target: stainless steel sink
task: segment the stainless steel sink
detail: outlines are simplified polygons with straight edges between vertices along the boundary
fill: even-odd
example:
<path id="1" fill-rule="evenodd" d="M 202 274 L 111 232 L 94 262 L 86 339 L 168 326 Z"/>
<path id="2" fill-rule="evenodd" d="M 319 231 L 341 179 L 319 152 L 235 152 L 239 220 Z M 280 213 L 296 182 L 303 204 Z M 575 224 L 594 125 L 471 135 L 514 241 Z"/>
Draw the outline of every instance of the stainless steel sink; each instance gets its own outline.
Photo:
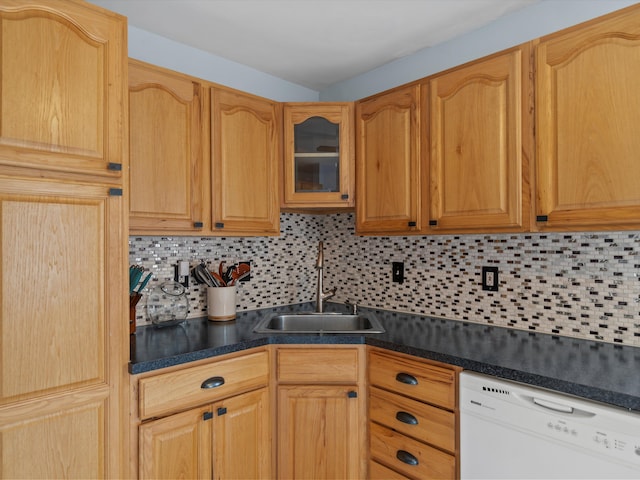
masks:
<path id="1" fill-rule="evenodd" d="M 384 333 L 385 331 L 381 324 L 376 318 L 367 316 L 326 312 L 322 313 L 308 312 L 303 313 L 287 314 L 280 314 L 261 320 L 253 330 L 257 333 Z"/>

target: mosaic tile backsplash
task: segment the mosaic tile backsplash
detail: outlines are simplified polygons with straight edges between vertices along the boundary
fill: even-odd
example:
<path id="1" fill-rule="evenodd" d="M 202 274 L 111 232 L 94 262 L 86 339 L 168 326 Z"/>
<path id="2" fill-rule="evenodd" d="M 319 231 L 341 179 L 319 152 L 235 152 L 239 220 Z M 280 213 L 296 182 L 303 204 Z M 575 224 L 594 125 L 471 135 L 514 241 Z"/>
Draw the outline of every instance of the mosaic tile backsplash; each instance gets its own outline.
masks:
<path id="1" fill-rule="evenodd" d="M 315 297 L 317 243 L 322 239 L 325 247 L 325 288 L 336 286 L 338 291 L 333 300 L 340 302 L 350 301 L 369 307 L 399 311 L 627 345 L 640 346 L 640 232 L 461 235 L 394 237 L 360 237 L 355 235 L 353 214 L 315 215 L 282 213 L 280 237 L 207 238 L 191 237 L 129 237 L 130 263 L 142 265 L 154 275 L 145 292 L 172 278 L 178 260 L 189 260 L 192 266 L 203 260 L 216 267 L 221 260 L 228 262 L 251 261 L 251 281 L 238 285 L 237 310 L 247 310 L 313 301 Z M 190 318 L 206 316 L 206 289 L 189 279 Z M 481 266 L 496 266 L 499 272 L 499 291 L 493 292 L 481 290 Z M 401 284 L 390 282 L 393 261 L 405 262 L 405 281 Z M 137 308 L 137 324 L 148 322 L 144 297 Z"/>

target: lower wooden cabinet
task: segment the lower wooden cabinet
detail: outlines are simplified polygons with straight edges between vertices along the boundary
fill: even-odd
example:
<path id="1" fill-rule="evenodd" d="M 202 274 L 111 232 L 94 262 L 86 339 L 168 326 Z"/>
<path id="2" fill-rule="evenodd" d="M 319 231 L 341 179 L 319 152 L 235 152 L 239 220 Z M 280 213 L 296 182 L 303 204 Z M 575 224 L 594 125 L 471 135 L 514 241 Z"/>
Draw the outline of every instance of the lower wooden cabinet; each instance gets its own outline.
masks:
<path id="1" fill-rule="evenodd" d="M 458 418 L 457 395 L 457 377 L 459 369 L 447 365 L 435 364 L 402 354 L 396 354 L 386 350 L 371 348 L 368 357 L 369 379 L 369 402 L 370 478 L 409 478 L 418 480 L 428 478 L 453 479 L 458 477 L 458 445 L 457 432 Z M 389 470 L 395 475 L 390 477 Z"/>
<path id="2" fill-rule="evenodd" d="M 246 393 L 206 406 L 179 413 L 143 424 L 140 428 L 140 463 L 139 474 L 140 479 L 172 478 L 257 479 L 271 479 L 271 437 L 268 388 Z"/>
<path id="3" fill-rule="evenodd" d="M 278 458 L 278 479 L 350 479 L 365 478 L 366 464 L 366 422 L 364 377 L 365 365 L 363 347 L 317 347 L 306 345 L 298 348 L 293 347 L 279 348 L 276 355 L 277 387 L 278 406 L 277 411 Z"/>
<path id="4" fill-rule="evenodd" d="M 133 377 L 133 412 L 132 435 L 137 436 L 138 453 L 133 452 L 131 473 L 139 478 L 288 479 L 453 479 L 458 477 L 458 422 L 457 383 L 459 368 L 363 345 L 288 345 L 256 348 L 181 367 L 174 367 Z"/>
<path id="5" fill-rule="evenodd" d="M 173 368 L 141 375 L 133 378 L 134 412 L 135 419 L 132 425 L 132 434 L 138 437 L 138 456 L 132 463 L 131 475 L 144 479 L 169 478 L 230 479 L 269 479 L 274 477 L 273 460 L 271 398 L 269 387 L 270 358 L 268 348 L 247 350 L 241 354 L 231 354 L 191 366 Z"/>

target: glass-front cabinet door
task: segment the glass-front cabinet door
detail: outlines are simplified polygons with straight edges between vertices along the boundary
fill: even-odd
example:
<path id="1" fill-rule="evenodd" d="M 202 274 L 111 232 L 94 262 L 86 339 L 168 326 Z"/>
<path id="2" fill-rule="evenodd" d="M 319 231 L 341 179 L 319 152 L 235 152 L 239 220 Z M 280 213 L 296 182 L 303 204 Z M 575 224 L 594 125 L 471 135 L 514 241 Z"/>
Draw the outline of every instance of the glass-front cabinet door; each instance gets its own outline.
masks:
<path id="1" fill-rule="evenodd" d="M 283 193 L 283 208 L 302 209 L 351 208 L 354 204 L 354 158 L 353 135 L 353 108 L 351 103 L 319 103 L 289 103 L 284 105 L 284 144 Z"/>

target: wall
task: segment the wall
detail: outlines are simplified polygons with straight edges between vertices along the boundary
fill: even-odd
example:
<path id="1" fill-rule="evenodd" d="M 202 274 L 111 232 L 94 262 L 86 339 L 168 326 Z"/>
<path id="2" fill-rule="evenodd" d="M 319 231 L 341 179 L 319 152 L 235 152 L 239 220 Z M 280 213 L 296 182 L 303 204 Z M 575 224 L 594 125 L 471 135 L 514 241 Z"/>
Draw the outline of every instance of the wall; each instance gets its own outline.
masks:
<path id="1" fill-rule="evenodd" d="M 318 101 L 319 96 L 318 92 L 281 79 L 246 66 L 160 36 L 129 25 L 128 32 L 129 57 L 177 71 L 199 78 L 264 97 L 277 101 Z"/>
<path id="2" fill-rule="evenodd" d="M 319 215 L 281 214 L 281 236 L 252 238 L 130 237 L 130 262 L 143 264 L 154 272 L 154 285 L 173 277 L 172 265 L 181 259 L 189 259 L 194 264 L 201 259 L 213 260 L 215 266 L 221 258 L 236 260 L 252 260 L 252 281 L 239 287 L 238 308 L 244 310 L 311 301 L 315 298 L 316 271 L 314 267 L 319 239 L 325 242 L 325 287 L 338 286 L 337 302 L 354 301 L 364 306 L 410 312 L 419 314 L 622 344 L 640 346 L 640 232 L 576 233 L 393 237 L 359 237 L 354 235 L 354 219 L 352 214 Z M 501 287 L 498 292 L 483 292 L 480 287 L 482 265 L 498 266 Z M 206 316 L 206 293 L 200 286 L 191 286 L 191 317 Z M 391 283 L 391 261 L 405 261 L 406 282 L 402 284 Z M 146 323 L 143 299 L 138 310 L 138 324 Z"/>
<path id="3" fill-rule="evenodd" d="M 320 93 L 320 101 L 353 101 L 410 82 L 467 62 L 511 47 L 633 4 L 638 2 L 623 0 L 544 0 L 540 2 L 504 16 L 486 26 L 433 47 L 415 53 L 348 80 L 332 85 Z"/>

